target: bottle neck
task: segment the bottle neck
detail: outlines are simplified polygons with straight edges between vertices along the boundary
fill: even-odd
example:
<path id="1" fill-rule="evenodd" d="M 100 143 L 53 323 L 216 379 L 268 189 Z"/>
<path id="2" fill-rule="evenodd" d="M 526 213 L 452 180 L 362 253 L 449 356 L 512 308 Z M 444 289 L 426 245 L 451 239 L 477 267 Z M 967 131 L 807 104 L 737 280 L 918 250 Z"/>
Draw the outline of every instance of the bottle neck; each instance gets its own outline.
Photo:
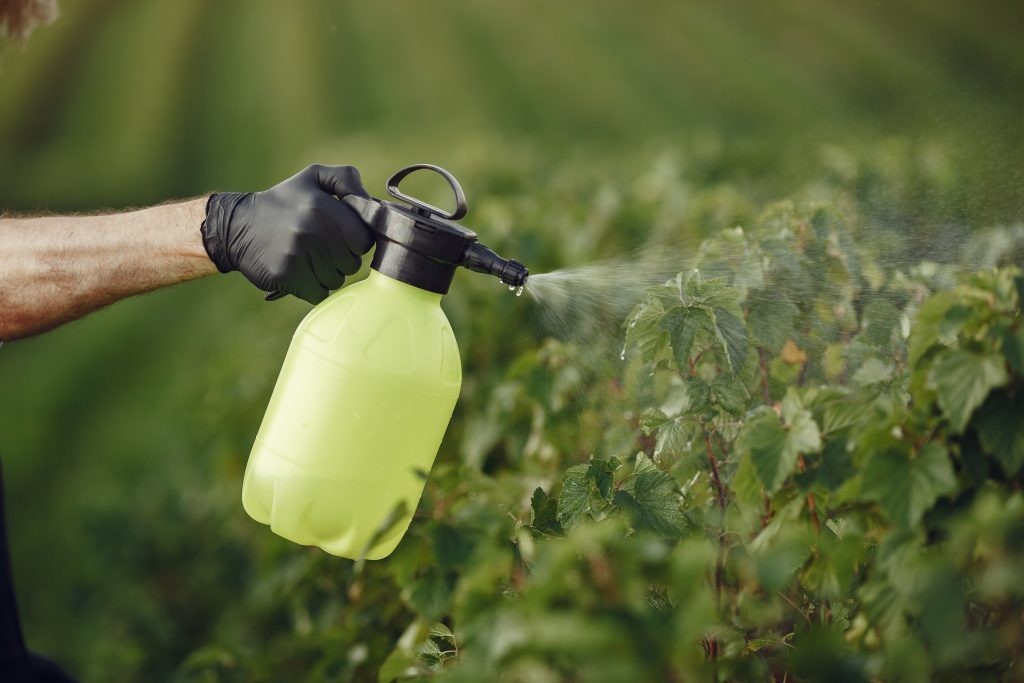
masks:
<path id="1" fill-rule="evenodd" d="M 440 305 L 442 294 L 423 289 L 402 281 L 373 268 L 370 272 L 366 281 L 376 287 L 398 295 L 437 305 Z"/>
<path id="2" fill-rule="evenodd" d="M 383 236 L 378 238 L 371 266 L 375 270 L 393 279 L 410 285 L 416 288 L 441 295 L 447 294 L 457 266 L 453 263 L 428 256 L 405 245 Z"/>

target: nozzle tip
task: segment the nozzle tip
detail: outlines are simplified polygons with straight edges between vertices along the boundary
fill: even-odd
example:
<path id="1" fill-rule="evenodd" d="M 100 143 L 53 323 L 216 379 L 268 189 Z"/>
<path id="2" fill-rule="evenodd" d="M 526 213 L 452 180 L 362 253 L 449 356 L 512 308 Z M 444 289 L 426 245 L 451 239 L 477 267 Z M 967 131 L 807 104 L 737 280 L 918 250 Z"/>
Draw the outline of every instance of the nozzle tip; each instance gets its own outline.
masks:
<path id="1" fill-rule="evenodd" d="M 503 266 L 499 276 L 501 281 L 511 286 L 520 287 L 525 285 L 529 272 L 527 268 L 521 263 L 513 259 L 509 259 Z"/>
<path id="2" fill-rule="evenodd" d="M 529 273 L 528 269 L 521 263 L 513 259 L 504 259 L 489 248 L 475 241 L 465 251 L 461 265 L 473 271 L 496 276 L 504 283 L 511 286 L 518 287 L 524 284 Z"/>

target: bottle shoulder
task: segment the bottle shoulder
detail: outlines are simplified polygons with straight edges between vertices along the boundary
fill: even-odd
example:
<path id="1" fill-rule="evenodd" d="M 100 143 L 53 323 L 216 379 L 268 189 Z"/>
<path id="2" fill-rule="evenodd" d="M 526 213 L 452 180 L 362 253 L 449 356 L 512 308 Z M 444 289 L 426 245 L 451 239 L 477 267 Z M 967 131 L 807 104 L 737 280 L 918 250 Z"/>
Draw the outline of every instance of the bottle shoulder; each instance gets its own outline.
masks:
<path id="1" fill-rule="evenodd" d="M 294 352 L 312 352 L 334 363 L 359 372 L 397 381 L 413 389 L 439 392 L 445 395 L 458 392 L 461 382 L 461 363 L 457 342 L 447 316 L 437 303 L 372 286 L 364 280 L 334 294 L 311 311 L 297 329 L 292 344 Z"/>
<path id="2" fill-rule="evenodd" d="M 300 328 L 337 328 L 347 321 L 356 322 L 361 326 L 374 326 L 400 319 L 408 321 L 414 327 L 426 329 L 440 326 L 451 332 L 450 322 L 438 302 L 410 296 L 402 290 L 392 291 L 373 286 L 369 280 L 363 280 L 332 294 L 325 300 L 313 308 L 300 324 Z"/>

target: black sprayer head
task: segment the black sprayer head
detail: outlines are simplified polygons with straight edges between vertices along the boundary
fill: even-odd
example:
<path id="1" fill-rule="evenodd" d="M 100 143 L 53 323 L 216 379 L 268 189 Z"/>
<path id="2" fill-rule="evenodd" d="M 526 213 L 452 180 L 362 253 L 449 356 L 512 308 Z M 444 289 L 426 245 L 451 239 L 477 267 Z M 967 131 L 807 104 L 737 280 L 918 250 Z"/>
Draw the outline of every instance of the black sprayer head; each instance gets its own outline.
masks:
<path id="1" fill-rule="evenodd" d="M 383 274 L 422 289 L 441 294 L 447 293 L 457 267 L 463 266 L 476 272 L 493 275 L 512 287 L 522 287 L 526 281 L 529 272 L 521 262 L 504 259 L 477 241 L 476 233 L 454 222 L 465 216 L 467 209 L 465 195 L 457 180 L 443 168 L 428 164 L 416 164 L 397 171 L 387 182 L 388 194 L 405 204 L 350 195 L 341 199 L 356 210 L 376 233 L 376 247 L 371 266 Z M 456 209 L 449 213 L 402 193 L 397 186 L 408 174 L 421 169 L 432 170 L 442 175 L 455 193 Z"/>
<path id="2" fill-rule="evenodd" d="M 462 265 L 472 271 L 497 276 L 501 282 L 514 287 L 524 286 L 529 272 L 522 263 L 513 259 L 506 260 L 498 255 L 491 249 L 478 242 L 474 242 L 467 247 Z"/>

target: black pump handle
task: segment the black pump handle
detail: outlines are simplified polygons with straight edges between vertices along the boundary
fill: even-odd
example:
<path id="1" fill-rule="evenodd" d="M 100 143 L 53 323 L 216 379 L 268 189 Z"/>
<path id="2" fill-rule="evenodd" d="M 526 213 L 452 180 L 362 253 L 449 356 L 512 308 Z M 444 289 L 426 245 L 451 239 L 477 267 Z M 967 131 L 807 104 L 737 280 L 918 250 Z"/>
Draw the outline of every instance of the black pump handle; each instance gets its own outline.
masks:
<path id="1" fill-rule="evenodd" d="M 425 216 L 431 213 L 449 220 L 457 220 L 463 218 L 467 212 L 466 196 L 456 178 L 446 170 L 433 164 L 414 164 L 399 170 L 387 180 L 387 191 L 393 197 L 408 203 Z M 432 170 L 443 176 L 449 184 L 455 194 L 456 206 L 455 210 L 450 213 L 402 193 L 398 187 L 402 180 L 416 170 Z"/>

